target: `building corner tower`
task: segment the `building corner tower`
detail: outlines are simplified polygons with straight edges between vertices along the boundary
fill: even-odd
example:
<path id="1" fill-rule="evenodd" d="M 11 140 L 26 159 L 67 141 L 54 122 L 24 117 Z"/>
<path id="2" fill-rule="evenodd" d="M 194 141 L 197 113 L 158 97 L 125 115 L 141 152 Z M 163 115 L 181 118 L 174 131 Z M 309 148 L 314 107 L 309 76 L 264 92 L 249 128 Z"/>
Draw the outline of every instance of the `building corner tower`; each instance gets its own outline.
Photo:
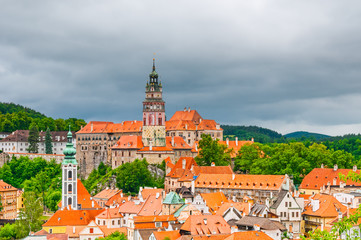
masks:
<path id="1" fill-rule="evenodd" d="M 149 83 L 147 80 L 146 89 L 146 97 L 143 103 L 143 122 L 142 139 L 144 146 L 155 147 L 166 146 L 165 121 L 165 103 L 162 98 L 162 85 L 160 81 L 158 83 L 158 74 L 155 69 L 155 59 L 153 59 L 153 66 L 152 71 L 149 75 Z"/>
<path id="2" fill-rule="evenodd" d="M 67 135 L 67 142 L 66 147 L 63 152 L 65 157 L 62 163 L 62 210 L 70 205 L 72 210 L 78 210 L 77 197 L 77 168 L 78 164 L 75 157 L 76 150 L 73 146 L 72 139 L 72 133 L 69 125 L 69 131 Z"/>

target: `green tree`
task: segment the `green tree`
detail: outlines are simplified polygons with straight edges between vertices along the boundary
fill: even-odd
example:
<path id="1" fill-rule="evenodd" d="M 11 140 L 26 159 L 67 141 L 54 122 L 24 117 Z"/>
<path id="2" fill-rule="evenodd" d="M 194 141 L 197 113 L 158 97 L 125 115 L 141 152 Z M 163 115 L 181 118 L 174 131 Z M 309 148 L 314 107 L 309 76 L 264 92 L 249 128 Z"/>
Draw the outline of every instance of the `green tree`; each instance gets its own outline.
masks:
<path id="1" fill-rule="evenodd" d="M 202 166 L 210 166 L 213 161 L 217 166 L 222 166 L 229 165 L 231 159 L 230 155 L 230 151 L 228 150 L 226 145 L 220 144 L 219 145 L 218 140 L 213 140 L 211 136 L 207 134 L 203 134 L 201 135 L 202 139 L 199 142 L 199 146 L 200 150 L 198 155 L 195 159 L 197 163 L 198 164 Z"/>
<path id="2" fill-rule="evenodd" d="M 131 163 L 126 163 L 120 166 L 117 170 L 117 176 L 116 178 L 117 182 L 117 186 L 125 192 L 138 193 L 140 186 L 148 186 L 152 187 L 155 186 L 155 180 L 151 173 L 147 168 L 148 164 L 145 159 L 141 160 L 137 159 Z"/>
<path id="3" fill-rule="evenodd" d="M 58 203 L 60 202 L 62 194 L 61 191 L 58 191 L 57 190 L 49 192 L 46 198 L 46 204 L 49 208 L 50 210 L 55 211 L 58 209 Z"/>
<path id="4" fill-rule="evenodd" d="M 53 154 L 53 150 L 52 137 L 50 131 L 49 127 L 48 129 L 47 127 L 45 138 L 45 153 L 48 154 Z"/>
<path id="5" fill-rule="evenodd" d="M 127 237 L 123 234 L 125 233 L 119 233 L 121 232 L 117 231 L 104 238 L 101 239 L 106 240 L 127 240 Z"/>
<path id="6" fill-rule="evenodd" d="M 236 171 L 240 171 L 244 173 L 245 173 L 250 170 L 254 161 L 260 158 L 264 155 L 260 149 L 260 147 L 258 144 L 254 143 L 255 144 L 247 144 L 243 146 L 242 147 L 239 151 L 235 159 L 234 165 L 235 163 L 234 170 Z"/>
<path id="7" fill-rule="evenodd" d="M 41 198 L 37 198 L 35 194 L 32 192 L 24 192 L 24 208 L 21 209 L 19 213 L 19 218 L 16 222 L 16 227 L 18 230 L 18 235 L 20 235 L 20 237 L 24 237 L 28 235 L 30 231 L 36 231 L 40 230 L 43 223 L 41 219 L 42 215 L 42 200 Z"/>
<path id="8" fill-rule="evenodd" d="M 29 153 L 37 153 L 38 151 L 39 136 L 39 132 L 38 128 L 36 124 L 32 123 L 29 130 L 29 134 L 28 141 L 29 145 L 28 149 L 27 149 Z"/>
<path id="9" fill-rule="evenodd" d="M 11 224 L 7 223 L 7 224 L 0 228 L 0 239 L 17 239 L 17 231 L 16 226 L 15 224 Z"/>

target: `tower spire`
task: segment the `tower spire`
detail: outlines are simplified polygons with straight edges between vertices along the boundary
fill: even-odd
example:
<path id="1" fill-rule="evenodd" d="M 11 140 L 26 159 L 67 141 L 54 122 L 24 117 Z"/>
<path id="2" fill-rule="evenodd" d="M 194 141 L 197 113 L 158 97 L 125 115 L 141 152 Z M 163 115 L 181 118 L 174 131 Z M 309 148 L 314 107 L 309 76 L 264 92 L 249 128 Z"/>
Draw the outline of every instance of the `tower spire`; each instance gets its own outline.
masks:
<path id="1" fill-rule="evenodd" d="M 155 71 L 155 58 L 153 58 L 153 66 L 152 70 Z"/>

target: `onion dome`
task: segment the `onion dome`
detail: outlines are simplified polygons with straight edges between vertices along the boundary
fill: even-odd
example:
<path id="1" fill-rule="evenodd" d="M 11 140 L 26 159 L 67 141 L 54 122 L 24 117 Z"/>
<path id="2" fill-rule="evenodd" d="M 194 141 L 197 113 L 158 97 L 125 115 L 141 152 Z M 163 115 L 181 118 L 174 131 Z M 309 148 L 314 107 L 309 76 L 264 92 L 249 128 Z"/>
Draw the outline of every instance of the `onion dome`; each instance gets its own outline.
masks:
<path id="1" fill-rule="evenodd" d="M 72 133 L 69 125 L 69 131 L 67 135 L 67 142 L 66 147 L 63 151 L 63 153 L 65 156 L 65 157 L 62 163 L 64 165 L 66 165 L 70 163 L 75 164 L 77 164 L 77 162 L 75 158 L 76 150 L 73 145 L 72 140 Z"/>

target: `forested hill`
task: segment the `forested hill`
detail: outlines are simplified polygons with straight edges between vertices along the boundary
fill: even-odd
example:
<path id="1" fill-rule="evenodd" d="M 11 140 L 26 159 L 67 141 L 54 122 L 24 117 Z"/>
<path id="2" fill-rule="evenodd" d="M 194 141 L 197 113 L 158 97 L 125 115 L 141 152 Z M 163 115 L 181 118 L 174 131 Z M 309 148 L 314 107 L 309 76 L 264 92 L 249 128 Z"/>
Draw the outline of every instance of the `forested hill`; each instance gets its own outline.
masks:
<path id="1" fill-rule="evenodd" d="M 287 138 L 300 139 L 309 139 L 320 140 L 329 138 L 332 136 L 316 133 L 314 133 L 302 131 L 296 131 L 298 132 L 294 132 L 287 134 L 286 134 L 283 136 Z"/>
<path id="2" fill-rule="evenodd" d="M 230 140 L 234 140 L 236 136 L 237 137 L 241 140 L 250 140 L 254 137 L 254 141 L 262 143 L 277 142 L 284 142 L 285 140 L 282 134 L 279 133 L 275 131 L 269 129 L 256 126 L 237 126 L 225 125 L 221 125 L 221 129 L 222 127 L 224 131 L 223 134 L 224 134 L 224 138 L 227 138 L 227 136 Z"/>
<path id="3" fill-rule="evenodd" d="M 26 112 L 29 117 L 36 118 L 43 118 L 47 117 L 45 115 L 30 108 L 20 105 L 13 103 L 6 103 L 0 102 L 0 114 L 5 114 L 10 113 L 8 114 L 22 112 Z"/>
<path id="4" fill-rule="evenodd" d="M 72 131 L 76 131 L 80 130 L 81 126 L 85 126 L 86 122 L 82 119 L 73 118 L 65 119 L 54 119 L 34 110 L 17 104 L 11 103 L 4 103 L 0 102 L 0 132 L 12 132 L 16 130 L 28 130 L 31 124 L 36 124 L 39 130 L 46 131 L 47 127 L 52 131 L 67 131 L 70 124 Z"/>

